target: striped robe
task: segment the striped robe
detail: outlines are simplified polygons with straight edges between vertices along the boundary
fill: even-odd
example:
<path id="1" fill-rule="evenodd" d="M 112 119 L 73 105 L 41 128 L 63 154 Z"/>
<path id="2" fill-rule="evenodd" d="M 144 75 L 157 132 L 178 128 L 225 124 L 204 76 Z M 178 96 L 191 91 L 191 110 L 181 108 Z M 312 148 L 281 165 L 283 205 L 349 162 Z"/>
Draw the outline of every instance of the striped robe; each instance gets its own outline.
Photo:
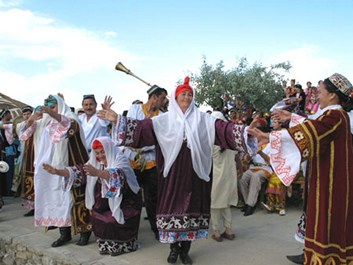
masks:
<path id="1" fill-rule="evenodd" d="M 302 160 L 308 160 L 308 178 L 309 183 L 307 213 L 305 245 L 305 264 L 353 264 L 353 154 L 352 139 L 348 115 L 342 110 L 331 109 L 327 111 L 316 120 L 309 120 L 287 130 L 301 153 Z"/>

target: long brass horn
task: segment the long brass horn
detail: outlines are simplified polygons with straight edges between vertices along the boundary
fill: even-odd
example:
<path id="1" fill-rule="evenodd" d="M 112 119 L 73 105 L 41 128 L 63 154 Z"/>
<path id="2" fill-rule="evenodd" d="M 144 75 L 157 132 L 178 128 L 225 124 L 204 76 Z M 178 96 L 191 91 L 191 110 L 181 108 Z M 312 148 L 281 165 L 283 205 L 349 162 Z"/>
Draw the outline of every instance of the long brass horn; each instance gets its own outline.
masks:
<path id="1" fill-rule="evenodd" d="M 149 86 L 151 86 L 151 84 L 145 81 L 139 77 L 134 74 L 128 69 L 120 62 L 118 62 L 115 68 L 116 70 L 121 71 L 136 78 Z"/>

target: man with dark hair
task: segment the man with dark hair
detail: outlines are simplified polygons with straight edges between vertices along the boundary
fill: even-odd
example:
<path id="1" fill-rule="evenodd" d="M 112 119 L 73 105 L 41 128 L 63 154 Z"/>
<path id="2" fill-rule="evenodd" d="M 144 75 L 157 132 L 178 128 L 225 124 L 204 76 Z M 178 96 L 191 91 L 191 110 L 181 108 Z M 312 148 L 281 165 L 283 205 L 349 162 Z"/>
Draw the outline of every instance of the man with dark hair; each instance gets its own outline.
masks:
<path id="1" fill-rule="evenodd" d="M 94 139 L 103 136 L 108 136 L 107 129 L 109 122 L 99 119 L 96 114 L 97 104 L 95 97 L 93 94 L 83 95 L 82 106 L 84 113 L 78 116 L 85 136 L 86 144 L 87 148 L 90 148 Z M 89 153 L 92 150 L 88 149 Z"/>
<path id="2" fill-rule="evenodd" d="M 158 240 L 159 236 L 156 221 L 157 190 L 157 176 L 155 152 L 155 146 L 149 146 L 138 149 L 134 148 L 126 148 L 124 152 L 129 159 L 131 165 L 135 172 L 140 186 L 143 188 L 145 204 L 147 216 L 156 239 Z M 167 94 L 167 90 L 156 85 L 154 85 L 147 91 L 148 95 L 148 101 L 144 104 L 132 104 L 127 114 L 127 117 L 139 120 L 141 120 L 154 117 L 162 113 L 160 109 L 165 102 Z"/>

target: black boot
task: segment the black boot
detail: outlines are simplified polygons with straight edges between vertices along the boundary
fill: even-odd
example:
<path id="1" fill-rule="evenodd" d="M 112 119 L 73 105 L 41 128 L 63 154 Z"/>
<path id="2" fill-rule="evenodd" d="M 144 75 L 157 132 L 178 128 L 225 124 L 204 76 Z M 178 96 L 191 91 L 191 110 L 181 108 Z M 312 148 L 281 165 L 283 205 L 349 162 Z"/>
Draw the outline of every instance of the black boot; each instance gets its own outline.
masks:
<path id="1" fill-rule="evenodd" d="M 91 234 L 91 232 L 84 232 L 80 233 L 80 238 L 78 242 L 77 241 L 76 245 L 83 246 L 87 245 Z"/>
<path id="2" fill-rule="evenodd" d="M 167 262 L 172 264 L 176 263 L 176 262 L 178 258 L 178 256 L 180 252 L 180 248 L 178 242 L 170 244 L 170 251 L 169 255 L 167 259 Z"/>
<path id="3" fill-rule="evenodd" d="M 23 215 L 24 217 L 33 216 L 34 216 L 34 209 L 33 209 L 29 211 Z"/>
<path id="4" fill-rule="evenodd" d="M 51 247 L 59 247 L 65 244 L 66 242 L 71 241 L 72 237 L 71 236 L 71 227 L 61 227 L 59 228 L 60 234 L 60 238 L 52 243 Z"/>
<path id="5" fill-rule="evenodd" d="M 188 255 L 191 245 L 191 241 L 182 241 L 181 244 L 180 254 L 180 258 L 183 264 L 192 264 L 193 262 L 189 255 Z"/>
<path id="6" fill-rule="evenodd" d="M 244 214 L 244 216 L 248 216 L 253 214 L 255 210 L 256 206 L 251 207 L 253 206 L 248 206 L 245 211 Z"/>
<path id="7" fill-rule="evenodd" d="M 304 264 L 304 254 L 300 254 L 300 255 L 287 256 L 286 255 L 287 259 L 296 264 Z"/>

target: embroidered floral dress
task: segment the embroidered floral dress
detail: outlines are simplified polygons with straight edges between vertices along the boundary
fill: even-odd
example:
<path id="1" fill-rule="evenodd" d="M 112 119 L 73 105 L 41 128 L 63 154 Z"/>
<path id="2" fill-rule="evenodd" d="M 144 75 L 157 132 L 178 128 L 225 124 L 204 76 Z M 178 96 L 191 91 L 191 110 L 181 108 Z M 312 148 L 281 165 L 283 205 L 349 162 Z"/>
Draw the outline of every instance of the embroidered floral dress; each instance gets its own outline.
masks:
<path id="1" fill-rule="evenodd" d="M 101 181 L 99 177 L 94 187 L 94 198 L 95 202 L 92 208 L 90 220 L 91 220 L 93 231 L 96 237 L 99 248 L 99 252 L 102 254 L 110 254 L 114 256 L 135 251 L 137 248 L 137 239 L 140 220 L 140 216 L 142 205 L 141 193 L 136 194 L 130 189 L 126 181 L 125 174 L 122 169 L 109 169 L 110 177 L 109 181 Z M 113 198 L 117 196 L 123 196 L 120 206 L 124 216 L 125 223 L 120 225 L 112 215 L 112 212 L 109 206 L 108 198 Z M 66 181 L 66 187 L 78 185 L 86 177 L 81 164 L 68 168 L 70 172 L 70 177 Z"/>
<path id="2" fill-rule="evenodd" d="M 211 181 L 208 182 L 200 179 L 193 169 L 191 152 L 187 145 L 187 139 L 184 140 L 179 153 L 167 176 L 163 178 L 164 162 L 164 158 L 160 147 L 155 135 L 152 120 L 150 119 L 140 120 L 133 120 L 119 115 L 117 124 L 113 131 L 113 140 L 117 141 L 120 145 L 130 146 L 139 148 L 145 146 L 156 145 L 156 159 L 158 175 L 157 221 L 157 227 L 159 231 L 159 235 L 161 243 L 173 243 L 179 241 L 192 241 L 201 238 L 207 238 L 210 217 L 211 187 Z M 245 127 L 222 121 L 218 119 L 215 123 L 215 144 L 225 149 L 230 149 L 237 150 L 241 152 L 247 152 L 246 139 Z"/>

